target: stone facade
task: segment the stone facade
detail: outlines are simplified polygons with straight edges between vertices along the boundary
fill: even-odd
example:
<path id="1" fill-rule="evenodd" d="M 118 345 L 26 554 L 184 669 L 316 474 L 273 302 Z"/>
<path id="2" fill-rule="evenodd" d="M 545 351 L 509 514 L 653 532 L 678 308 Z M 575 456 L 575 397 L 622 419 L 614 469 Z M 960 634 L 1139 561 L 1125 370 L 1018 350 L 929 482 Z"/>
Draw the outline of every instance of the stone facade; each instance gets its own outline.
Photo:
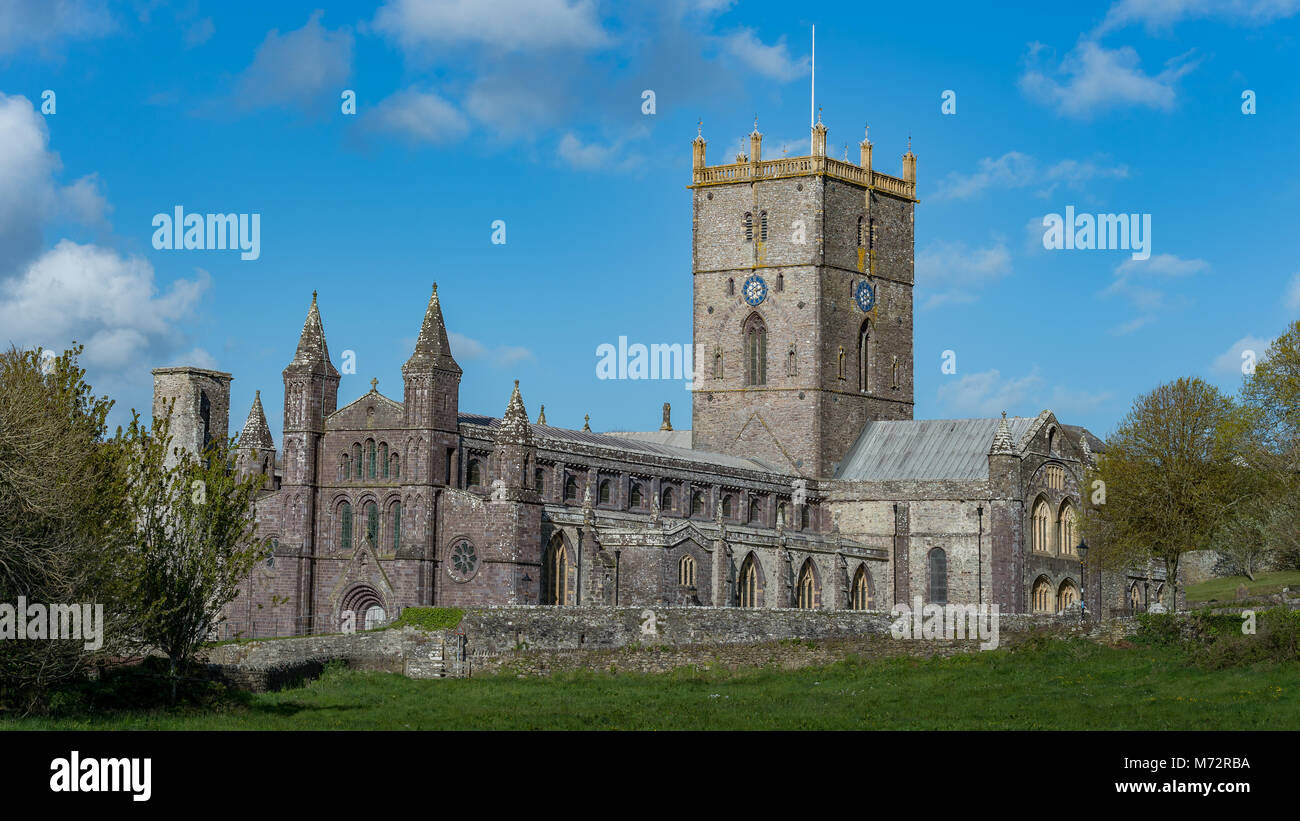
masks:
<path id="1" fill-rule="evenodd" d="M 404 367 L 401 402 L 372 390 L 342 407 L 316 294 L 312 298 L 297 350 L 284 372 L 284 431 L 278 453 L 257 396 L 235 453 L 237 470 L 265 476 L 255 518 L 270 551 L 227 610 L 226 633 L 255 636 L 334 632 L 385 623 L 407 606 L 664 606 L 887 610 L 896 602 L 996 603 L 1007 613 L 1069 611 L 1086 585 L 1088 608 L 1102 614 L 1129 608 L 1132 583 L 1159 584 L 1158 573 L 1106 580 L 1084 575 L 1067 521 L 1082 510 L 1083 468 L 1103 442 L 1045 411 L 1031 419 L 913 420 L 913 263 L 916 157 L 907 151 L 901 180 L 871 169 L 871 143 L 863 140 L 860 165 L 825 157 L 826 126 L 817 123 L 813 156 L 761 161 L 761 135 L 751 135 L 751 155 L 728 165 L 707 166 L 702 136 L 693 145 L 695 374 L 693 429 L 602 434 L 529 422 L 518 381 L 500 418 L 459 409 L 460 368 L 452 354 L 436 285 L 426 308 L 414 351 Z M 193 369 L 155 370 L 155 411 L 167 396 L 178 396 L 175 425 L 187 447 L 226 433 L 230 374 Z M 1053 538 L 1046 537 L 1039 510 L 1050 511 Z"/>

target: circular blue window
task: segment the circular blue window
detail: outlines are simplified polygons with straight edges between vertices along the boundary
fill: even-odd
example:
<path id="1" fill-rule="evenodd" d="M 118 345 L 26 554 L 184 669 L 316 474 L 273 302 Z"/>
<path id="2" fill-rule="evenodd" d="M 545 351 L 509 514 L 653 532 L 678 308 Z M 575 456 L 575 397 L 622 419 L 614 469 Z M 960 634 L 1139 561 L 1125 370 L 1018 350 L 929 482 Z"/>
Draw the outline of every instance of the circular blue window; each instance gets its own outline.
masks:
<path id="1" fill-rule="evenodd" d="M 874 307 L 876 298 L 874 290 L 868 282 L 864 280 L 857 285 L 854 296 L 858 307 L 864 312 L 868 312 Z"/>
<path id="2" fill-rule="evenodd" d="M 767 285 L 760 276 L 754 275 L 745 280 L 742 286 L 742 296 L 747 303 L 752 306 L 756 306 L 762 303 L 765 299 L 767 292 Z"/>

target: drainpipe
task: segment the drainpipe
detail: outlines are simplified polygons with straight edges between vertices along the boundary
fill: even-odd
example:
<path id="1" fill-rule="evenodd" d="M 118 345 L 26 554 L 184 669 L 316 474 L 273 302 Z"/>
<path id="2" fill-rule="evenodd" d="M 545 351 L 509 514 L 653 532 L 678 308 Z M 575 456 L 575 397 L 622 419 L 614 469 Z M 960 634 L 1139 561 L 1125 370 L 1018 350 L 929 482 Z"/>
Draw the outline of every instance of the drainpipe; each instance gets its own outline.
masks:
<path id="1" fill-rule="evenodd" d="M 621 556 L 621 550 L 615 549 L 616 562 L 614 606 L 619 606 L 619 591 Z"/>
<path id="2" fill-rule="evenodd" d="M 982 605 L 982 577 L 983 573 L 982 568 L 982 517 L 984 510 L 982 505 L 976 507 L 979 520 L 979 526 L 977 546 L 977 566 L 978 588 L 978 604 Z"/>

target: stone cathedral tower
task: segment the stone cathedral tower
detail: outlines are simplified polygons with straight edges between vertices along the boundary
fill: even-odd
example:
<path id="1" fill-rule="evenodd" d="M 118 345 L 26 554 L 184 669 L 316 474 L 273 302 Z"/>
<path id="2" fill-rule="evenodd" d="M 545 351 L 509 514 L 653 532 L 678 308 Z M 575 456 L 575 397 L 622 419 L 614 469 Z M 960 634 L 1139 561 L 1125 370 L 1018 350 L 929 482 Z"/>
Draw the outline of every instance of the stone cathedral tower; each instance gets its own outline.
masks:
<path id="1" fill-rule="evenodd" d="M 826 156 L 827 130 L 819 119 L 812 129 L 812 155 L 763 160 L 757 123 L 750 137 L 750 153 L 727 165 L 707 166 L 703 136 L 693 142 L 693 311 L 695 374 L 693 398 L 693 447 L 700 449 L 761 458 L 795 474 L 828 478 L 869 420 L 911 420 L 913 412 L 913 327 L 915 155 L 904 154 L 902 179 L 873 170 L 870 139 L 860 142 L 860 165 Z"/>

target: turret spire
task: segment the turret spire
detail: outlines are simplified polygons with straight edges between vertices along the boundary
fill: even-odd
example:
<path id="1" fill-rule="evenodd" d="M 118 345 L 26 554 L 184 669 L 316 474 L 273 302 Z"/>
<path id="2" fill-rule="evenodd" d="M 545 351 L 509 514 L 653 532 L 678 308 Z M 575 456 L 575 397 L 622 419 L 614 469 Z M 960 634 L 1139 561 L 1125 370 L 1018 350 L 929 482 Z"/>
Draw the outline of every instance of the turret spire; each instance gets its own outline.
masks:
<path id="1" fill-rule="evenodd" d="M 461 369 L 452 357 L 449 340 L 440 306 L 436 284 L 434 283 L 424 319 L 414 350 L 403 369 L 418 366 L 432 366 L 461 373 Z"/>
<path id="2" fill-rule="evenodd" d="M 1015 452 L 1013 439 L 1006 418 L 1006 412 L 1003 410 L 992 444 L 991 454 L 1002 455 L 1014 454 Z"/>
<path id="3" fill-rule="evenodd" d="M 519 389 L 519 382 L 515 379 L 513 390 L 499 428 L 496 439 L 497 443 L 507 443 L 525 445 L 532 443 L 531 428 L 526 413 Z"/>
<path id="4" fill-rule="evenodd" d="M 328 374 L 338 377 L 338 372 L 331 363 L 321 318 L 317 303 L 317 292 L 313 291 L 312 300 L 300 338 L 296 353 L 291 365 L 305 366 L 324 365 Z"/>
<path id="5" fill-rule="evenodd" d="M 256 390 L 255 398 L 239 438 L 239 447 L 244 448 L 274 449 L 274 445 L 272 437 L 260 398 L 260 390 Z"/>

